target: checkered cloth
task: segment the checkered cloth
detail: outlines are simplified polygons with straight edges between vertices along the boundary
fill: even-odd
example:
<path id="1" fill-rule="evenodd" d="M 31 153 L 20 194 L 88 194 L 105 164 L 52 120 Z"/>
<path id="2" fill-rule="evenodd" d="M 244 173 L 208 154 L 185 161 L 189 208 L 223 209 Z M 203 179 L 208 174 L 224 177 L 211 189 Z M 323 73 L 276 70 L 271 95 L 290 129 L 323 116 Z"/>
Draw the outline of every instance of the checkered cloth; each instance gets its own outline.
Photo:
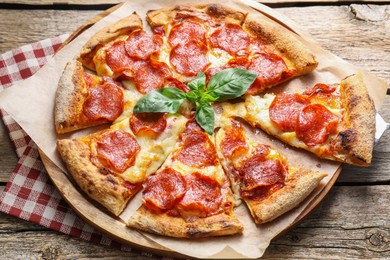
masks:
<path id="1" fill-rule="evenodd" d="M 117 248 L 126 251 L 130 251 L 138 253 L 143 256 L 153 257 L 152 254 L 135 250 L 128 246 L 122 245 L 106 237 L 87 224 L 80 218 L 75 213 L 66 203 L 61 197 L 59 193 L 51 182 L 40 158 L 36 144 L 31 139 L 11 117 L 4 110 L 0 109 L 0 113 L 16 151 L 19 160 L 15 168 L 12 173 L 11 177 L 0 197 L 0 211 L 37 224 L 89 241 Z M 0 91 L 18 82 L 31 76 L 48 61 L 69 35 L 65 34 L 60 36 L 27 45 L 21 47 L 5 53 L 0 56 Z"/>

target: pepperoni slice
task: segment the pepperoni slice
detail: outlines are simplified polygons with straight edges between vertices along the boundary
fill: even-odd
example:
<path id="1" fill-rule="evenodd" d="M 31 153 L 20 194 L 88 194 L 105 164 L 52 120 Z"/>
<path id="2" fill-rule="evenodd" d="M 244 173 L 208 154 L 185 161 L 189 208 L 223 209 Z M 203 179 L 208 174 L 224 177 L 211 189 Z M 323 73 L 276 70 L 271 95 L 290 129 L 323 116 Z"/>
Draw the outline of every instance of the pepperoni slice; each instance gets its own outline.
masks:
<path id="1" fill-rule="evenodd" d="M 325 95 L 333 93 L 336 89 L 336 87 L 334 86 L 329 85 L 321 83 L 317 83 L 313 88 L 307 89 L 301 94 L 309 96 L 320 95 Z"/>
<path id="2" fill-rule="evenodd" d="M 217 213 L 221 210 L 220 206 L 222 202 L 222 198 L 221 187 L 219 183 L 215 180 L 207 176 L 205 176 L 197 172 L 194 173 L 186 176 L 185 175 L 185 179 L 187 184 L 187 191 L 184 196 L 182 200 L 178 203 L 177 207 L 180 213 L 184 217 L 206 217 Z"/>
<path id="3" fill-rule="evenodd" d="M 172 76 L 171 72 L 168 67 L 165 63 L 153 60 L 149 60 L 149 61 L 144 63 L 143 65 L 139 67 L 135 74 L 134 80 L 136 88 L 140 93 L 145 94 L 149 92 L 163 87 L 164 81 L 166 78 Z"/>
<path id="4" fill-rule="evenodd" d="M 130 57 L 146 60 L 153 54 L 158 52 L 162 48 L 163 40 L 161 36 L 156 34 L 149 34 L 142 30 L 138 30 L 131 33 L 125 43 L 125 49 L 127 53 Z"/>
<path id="5" fill-rule="evenodd" d="M 106 52 L 106 62 L 107 64 L 114 73 L 122 73 L 122 72 L 127 70 L 134 71 L 137 65 L 137 61 L 136 61 L 130 57 L 128 55 L 125 49 L 125 43 L 122 41 L 118 41 L 120 42 L 115 42 Z"/>
<path id="6" fill-rule="evenodd" d="M 297 125 L 298 119 L 299 114 L 303 107 L 309 104 L 309 100 L 304 96 L 297 94 L 278 94 L 275 98 L 271 104 L 269 109 L 269 113 L 271 121 L 277 125 L 282 131 L 286 132 L 290 132 L 295 131 Z"/>
<path id="7" fill-rule="evenodd" d="M 212 33 L 209 40 L 210 40 L 211 46 L 215 48 L 219 48 L 227 52 L 232 55 L 237 55 L 240 51 L 240 54 L 245 54 L 248 49 L 250 43 L 250 39 L 247 33 L 243 30 L 241 26 L 236 24 L 226 24 L 219 28 Z"/>
<path id="8" fill-rule="evenodd" d="M 168 42 L 172 48 L 179 44 L 184 44 L 194 39 L 197 39 L 198 41 L 205 42 L 205 37 L 206 31 L 199 23 L 190 21 L 183 21 L 183 22 L 179 24 L 174 26 L 171 30 L 168 38 Z"/>
<path id="9" fill-rule="evenodd" d="M 157 174 L 148 177 L 144 184 L 143 199 L 146 206 L 153 211 L 157 212 L 161 212 L 172 209 L 176 205 L 179 200 L 181 200 L 186 192 L 186 182 L 183 176 L 172 168 L 166 168 Z"/>
<path id="10" fill-rule="evenodd" d="M 97 141 L 97 152 L 99 160 L 103 165 L 120 173 L 124 172 L 128 168 L 133 165 L 137 154 L 140 149 L 139 145 L 133 136 L 129 133 L 121 130 L 116 130 L 118 131 L 113 131 L 104 133 Z"/>
<path id="11" fill-rule="evenodd" d="M 167 78 L 165 84 L 164 82 L 164 87 L 174 87 L 179 89 L 187 93 L 191 91 L 187 84 L 175 78 L 171 77 L 172 78 Z"/>
<path id="12" fill-rule="evenodd" d="M 232 158 L 245 152 L 248 151 L 248 146 L 245 139 L 244 130 L 240 123 L 234 120 L 232 120 L 232 127 L 230 128 L 225 129 L 225 135 L 222 141 L 221 142 L 221 146 L 223 155 L 228 158 Z"/>
<path id="13" fill-rule="evenodd" d="M 291 77 L 294 71 L 289 71 L 287 66 L 283 59 L 279 56 L 275 54 L 269 53 L 262 53 L 252 59 L 248 69 L 256 72 L 258 76 L 247 92 L 249 94 L 254 94 L 260 92 L 266 88 L 272 86 L 289 77 Z"/>
<path id="14" fill-rule="evenodd" d="M 98 85 L 88 88 L 88 92 L 87 97 L 83 105 L 83 112 L 89 119 L 94 120 L 104 118 L 110 121 L 114 121 L 122 113 L 124 105 L 123 97 L 123 93 L 122 89 L 115 84 L 111 82 L 106 82 L 102 85 Z"/>
<path id="15" fill-rule="evenodd" d="M 87 87 L 91 87 L 95 85 L 102 84 L 103 78 L 95 75 L 89 74 L 91 73 L 84 72 L 83 75 L 85 82 Z"/>
<path id="16" fill-rule="evenodd" d="M 210 63 L 207 57 L 207 52 L 208 50 L 206 45 L 201 42 L 194 40 L 192 40 L 183 45 L 180 44 L 173 48 L 170 54 L 170 61 L 173 66 L 178 73 L 188 76 L 195 76 L 199 72 L 204 70 Z"/>
<path id="17" fill-rule="evenodd" d="M 256 155 L 244 161 L 242 165 L 239 169 L 240 174 L 243 176 L 243 183 L 244 185 L 243 190 L 251 190 L 257 187 L 262 186 L 269 186 L 275 184 L 279 182 L 283 182 L 285 177 L 285 171 L 280 161 L 267 159 L 263 156 Z"/>
<path id="18" fill-rule="evenodd" d="M 195 120 L 192 120 L 187 123 L 185 133 L 184 131 L 180 137 L 180 143 L 181 147 L 175 154 L 173 158 L 174 160 L 178 160 L 183 163 L 190 166 L 202 168 L 204 167 L 216 165 L 218 163 L 214 144 L 212 143 L 207 134 L 203 132 L 197 124 Z"/>
<path id="19" fill-rule="evenodd" d="M 303 92 L 303 95 L 307 95 L 310 99 L 312 103 L 317 103 L 326 104 L 333 108 L 337 108 L 340 107 L 340 92 L 337 88 L 337 85 L 330 85 L 319 83 L 312 88 L 308 89 Z"/>
<path id="20" fill-rule="evenodd" d="M 185 20 L 191 20 L 200 22 L 204 23 L 206 22 L 210 24 L 214 24 L 213 22 L 207 14 L 202 12 L 195 12 L 192 10 L 188 11 L 186 10 L 182 10 L 178 12 L 177 13 L 174 19 L 174 23 L 180 23 L 184 21 Z"/>
<path id="21" fill-rule="evenodd" d="M 251 190 L 242 190 L 241 192 L 241 196 L 244 198 L 248 198 L 253 201 L 261 201 L 265 199 L 278 190 L 284 187 L 285 185 L 284 183 L 280 182 L 273 185 L 267 186 L 259 186 Z"/>
<path id="22" fill-rule="evenodd" d="M 152 29 L 153 33 L 161 36 L 164 36 L 165 34 L 164 26 L 157 26 Z"/>
<path id="23" fill-rule="evenodd" d="M 323 144 L 331 133 L 335 130 L 339 121 L 339 118 L 322 105 L 318 104 L 311 104 L 304 107 L 299 115 L 298 120 L 298 124 L 296 130 L 297 137 L 307 145 L 312 146 Z"/>
<path id="24" fill-rule="evenodd" d="M 248 58 L 244 57 L 237 57 L 229 60 L 229 62 L 225 65 L 221 67 L 215 67 L 207 69 L 207 71 L 205 72 L 207 80 L 208 80 L 214 75 L 218 72 L 225 69 L 232 68 L 236 68 L 247 69 L 249 62 Z"/>
<path id="25" fill-rule="evenodd" d="M 165 114 L 161 113 L 141 113 L 137 114 L 133 114 L 130 118 L 130 127 L 134 134 L 138 136 L 145 136 L 153 138 L 157 138 L 164 130 L 166 128 L 167 122 Z"/>

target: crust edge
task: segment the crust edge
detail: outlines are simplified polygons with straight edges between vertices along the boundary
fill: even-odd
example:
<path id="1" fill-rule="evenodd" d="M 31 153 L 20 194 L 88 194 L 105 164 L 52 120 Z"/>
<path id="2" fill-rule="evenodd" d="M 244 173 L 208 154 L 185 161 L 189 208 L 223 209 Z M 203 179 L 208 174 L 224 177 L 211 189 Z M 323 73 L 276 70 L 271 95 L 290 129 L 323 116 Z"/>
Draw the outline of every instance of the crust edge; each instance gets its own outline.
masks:
<path id="1" fill-rule="evenodd" d="M 271 23 L 264 19 L 256 19 L 256 15 L 249 14 L 246 19 L 243 27 L 257 37 L 263 40 L 268 43 L 273 44 L 280 53 L 288 59 L 292 64 L 297 71 L 295 77 L 301 75 L 306 74 L 312 71 L 317 67 L 318 63 L 316 59 L 314 54 L 289 31 L 283 27 L 277 24 Z"/>
<path id="2" fill-rule="evenodd" d="M 90 154 L 89 147 L 83 142 L 78 139 L 63 139 L 57 141 L 57 148 L 70 173 L 74 180 L 85 194 L 102 205 L 116 216 L 118 216 L 123 210 L 132 196 L 136 194 L 140 188 L 134 190 L 130 190 L 125 187 L 122 179 L 109 173 L 105 174 L 102 174 L 99 168 L 98 168 L 90 162 Z"/>
<path id="3" fill-rule="evenodd" d="M 259 202 L 250 201 L 246 200 L 247 203 L 256 224 L 262 224 L 273 220 L 296 207 L 309 196 L 308 195 L 318 186 L 320 182 L 327 174 L 304 169 L 297 169 L 292 175 L 290 180 L 285 187 L 272 194 L 271 196 L 264 200 Z"/>
<path id="4" fill-rule="evenodd" d="M 357 73 L 342 80 L 340 84 L 344 94 L 343 99 L 346 105 L 346 111 L 347 121 L 349 121 L 350 127 L 339 134 L 341 148 L 348 152 L 344 162 L 365 166 L 370 165 L 372 158 L 372 153 L 374 145 L 375 129 L 375 108 L 372 100 L 365 85 L 361 74 Z"/>
<path id="5" fill-rule="evenodd" d="M 102 29 L 89 39 L 87 43 L 83 46 L 78 59 L 84 66 L 91 70 L 95 70 L 95 65 L 93 61 L 93 58 L 98 50 L 105 44 L 124 34 L 128 34 L 133 31 L 139 29 L 143 29 L 142 21 L 138 14 L 134 12 L 134 13 Z"/>
<path id="6" fill-rule="evenodd" d="M 93 121 L 89 121 L 82 113 L 83 109 L 83 104 L 87 94 L 86 84 L 83 75 L 84 69 L 79 61 L 73 60 L 68 62 L 60 79 L 57 87 L 55 101 L 54 115 L 55 129 L 58 134 L 62 134 L 85 128 L 103 124 L 109 121 L 105 119 L 101 119 Z"/>
<path id="7" fill-rule="evenodd" d="M 211 4 L 206 4 L 184 5 L 178 5 L 171 7 L 164 8 L 156 10 L 148 10 L 146 17 L 147 21 L 152 28 L 164 25 L 174 20 L 176 16 L 180 11 L 195 12 L 202 12 L 206 14 L 211 17 L 218 22 L 226 21 L 225 22 L 241 24 L 243 23 L 247 14 L 246 12 L 242 12 L 220 4 L 213 3 Z"/>
<path id="8" fill-rule="evenodd" d="M 182 238 L 197 238 L 230 235 L 240 233 L 243 229 L 242 225 L 236 217 L 232 214 L 223 213 L 204 218 L 199 218 L 193 222 L 187 222 L 183 219 L 179 217 L 171 217 L 165 213 L 159 214 L 154 213 L 148 210 L 146 206 L 142 205 L 130 218 L 127 222 L 127 226 L 152 233 L 166 236 Z"/>

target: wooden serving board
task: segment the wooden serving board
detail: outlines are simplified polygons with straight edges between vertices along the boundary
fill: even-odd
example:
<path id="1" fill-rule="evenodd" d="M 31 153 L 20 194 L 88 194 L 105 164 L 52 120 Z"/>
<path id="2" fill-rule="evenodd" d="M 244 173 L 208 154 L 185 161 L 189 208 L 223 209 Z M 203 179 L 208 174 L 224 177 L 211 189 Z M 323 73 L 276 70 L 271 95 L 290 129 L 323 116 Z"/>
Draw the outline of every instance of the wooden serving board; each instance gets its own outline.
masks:
<path id="1" fill-rule="evenodd" d="M 97 203 L 89 198 L 74 184 L 73 180 L 58 167 L 40 150 L 39 151 L 41 158 L 51 180 L 60 193 L 63 198 L 76 213 L 79 216 L 87 223 L 112 239 L 124 244 L 136 247 L 142 250 L 172 257 L 188 257 L 163 246 L 143 236 L 141 231 L 128 228 L 120 218 L 113 215 L 107 211 Z M 281 236 L 297 225 L 303 220 L 320 204 L 331 189 L 339 176 L 342 168 L 340 165 L 333 176 L 319 194 L 315 197 L 295 220 L 295 221 L 280 233 L 277 237 Z M 83 32 L 100 20 L 114 11 L 123 4 L 119 4 L 102 12 L 88 21 L 73 32 L 60 48 L 66 45 Z M 298 30 L 300 28 L 288 28 L 301 36 L 307 36 L 306 32 Z M 282 19 L 276 21 L 284 25 L 288 22 Z M 270 16 L 275 15 L 271 12 Z"/>

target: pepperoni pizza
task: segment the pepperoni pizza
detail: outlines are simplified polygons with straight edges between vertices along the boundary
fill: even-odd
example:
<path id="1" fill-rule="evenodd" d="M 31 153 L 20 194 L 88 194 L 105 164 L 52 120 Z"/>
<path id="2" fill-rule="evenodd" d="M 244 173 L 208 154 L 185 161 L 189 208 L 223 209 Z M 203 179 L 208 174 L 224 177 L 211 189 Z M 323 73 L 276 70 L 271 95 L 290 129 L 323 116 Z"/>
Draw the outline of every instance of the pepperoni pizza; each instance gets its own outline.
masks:
<path id="1" fill-rule="evenodd" d="M 59 81 L 55 105 L 55 126 L 58 134 L 71 133 L 84 128 L 91 128 L 88 135 L 71 139 L 59 136 L 58 149 L 73 179 L 85 193 L 115 215 L 120 215 L 133 196 L 142 189 L 143 204 L 127 222 L 130 227 L 168 236 L 192 238 L 224 235 L 240 233 L 244 228 L 233 212 L 241 198 L 247 203 L 257 224 L 270 221 L 298 205 L 319 183 L 325 175 L 314 171 L 295 168 L 274 148 L 258 143 L 247 135 L 239 122 L 233 119 L 238 116 L 280 138 L 282 131 L 294 129 L 294 134 L 305 147 L 316 149 L 339 129 L 340 114 L 344 107 L 338 106 L 344 91 L 332 86 L 320 85 L 302 94 L 278 96 L 270 107 L 272 126 L 277 125 L 275 133 L 261 123 L 259 109 L 260 100 L 269 100 L 255 95 L 273 86 L 315 70 L 317 63 L 315 57 L 294 35 L 279 25 L 262 18 L 217 4 L 198 4 L 177 6 L 148 12 L 146 18 L 151 32 L 146 30 L 139 15 L 135 13 L 99 31 L 85 44 L 77 58 L 68 63 Z M 222 119 L 225 123 L 217 134 L 209 135 L 194 120 L 195 106 L 190 102 L 183 102 L 177 113 L 134 113 L 136 104 L 149 94 L 168 87 L 185 96 L 195 87 L 190 83 L 203 75 L 208 82 L 221 71 L 232 68 L 255 71 L 254 82 L 246 91 L 245 102 L 223 103 Z M 363 108 L 351 109 L 341 123 L 348 128 L 340 136 L 340 146 L 347 151 L 365 132 L 360 132 L 353 127 L 354 119 Z M 289 121 L 288 114 L 293 114 L 294 122 Z M 298 128 L 295 118 L 302 117 Z M 359 104 L 359 99 L 353 98 L 352 104 Z M 346 94 L 356 98 L 349 89 Z M 354 152 L 354 158 L 364 158 Z M 298 132 L 311 132 L 306 136 Z M 316 118 L 314 123 L 306 118 Z M 347 162 L 358 162 L 347 158 Z M 101 126 L 94 132 L 94 126 Z M 212 100 L 212 96 L 203 95 Z"/>

